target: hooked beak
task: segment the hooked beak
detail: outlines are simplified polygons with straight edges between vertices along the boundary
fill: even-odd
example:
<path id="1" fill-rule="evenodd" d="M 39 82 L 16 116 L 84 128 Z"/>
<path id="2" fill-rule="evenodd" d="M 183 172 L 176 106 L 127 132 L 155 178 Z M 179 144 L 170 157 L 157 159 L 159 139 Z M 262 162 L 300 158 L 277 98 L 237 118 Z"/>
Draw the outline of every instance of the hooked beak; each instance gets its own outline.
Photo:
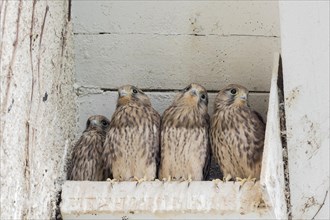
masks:
<path id="1" fill-rule="evenodd" d="M 245 100 L 243 101 L 247 101 L 247 94 L 241 94 L 240 99 Z"/>
<path id="2" fill-rule="evenodd" d="M 197 96 L 198 92 L 197 90 L 193 88 L 193 89 L 190 90 L 190 94 L 193 96 Z"/>
<path id="3" fill-rule="evenodd" d="M 99 126 L 99 122 L 96 120 L 91 120 L 90 123 L 92 126 Z"/>
<path id="4" fill-rule="evenodd" d="M 119 97 L 125 96 L 129 95 L 128 94 L 125 90 L 121 89 L 118 90 Z"/>

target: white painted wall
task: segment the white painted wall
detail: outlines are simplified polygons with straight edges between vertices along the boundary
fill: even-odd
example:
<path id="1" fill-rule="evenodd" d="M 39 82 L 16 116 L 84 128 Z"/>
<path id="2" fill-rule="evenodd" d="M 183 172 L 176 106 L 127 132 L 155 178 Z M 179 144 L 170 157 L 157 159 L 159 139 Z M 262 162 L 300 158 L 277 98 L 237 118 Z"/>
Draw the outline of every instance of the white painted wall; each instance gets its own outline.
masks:
<path id="1" fill-rule="evenodd" d="M 209 108 L 212 113 L 213 101 L 216 91 L 230 83 L 239 83 L 251 90 L 251 105 L 261 112 L 264 118 L 266 114 L 273 60 L 273 53 L 280 50 L 278 6 L 278 1 L 126 1 L 85 1 L 73 0 L 72 8 L 75 38 L 76 84 L 78 96 L 79 118 L 78 134 L 84 129 L 87 118 L 92 114 L 102 114 L 110 117 L 115 108 L 117 92 L 110 92 L 124 84 L 133 84 L 148 90 L 154 106 L 160 113 L 171 103 L 174 95 L 174 90 L 181 89 L 193 81 L 205 86 L 208 90 L 212 90 Z M 100 90 L 105 88 L 107 92 Z"/>
<path id="2" fill-rule="evenodd" d="M 73 87 L 74 80 L 73 73 L 72 27 L 68 20 L 68 1 L 0 1 L 1 14 L 0 31 L 0 55 L 1 59 L 0 70 L 0 91 L 1 95 L 0 114 L 0 178 L 1 198 L 0 219 L 54 219 L 57 196 L 65 177 L 66 152 L 70 150 L 74 138 L 76 119 L 75 93 Z"/>
<path id="3" fill-rule="evenodd" d="M 329 219 L 329 152 L 329 56 L 329 1 L 280 1 L 280 10 L 281 32 L 284 82 L 288 149 L 289 157 L 290 184 L 291 192 L 292 213 L 293 219 Z"/>

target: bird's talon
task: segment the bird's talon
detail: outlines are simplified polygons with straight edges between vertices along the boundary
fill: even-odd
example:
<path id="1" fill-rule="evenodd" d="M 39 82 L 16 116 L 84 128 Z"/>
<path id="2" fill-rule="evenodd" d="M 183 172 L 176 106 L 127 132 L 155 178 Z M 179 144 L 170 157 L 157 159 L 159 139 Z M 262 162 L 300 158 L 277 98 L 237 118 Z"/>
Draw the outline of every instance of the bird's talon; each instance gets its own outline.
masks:
<path id="1" fill-rule="evenodd" d="M 182 182 L 185 182 L 187 180 L 183 177 L 182 176 L 179 180 L 180 184 Z"/>
<path id="2" fill-rule="evenodd" d="M 138 177 L 134 176 L 134 180 L 138 183 L 135 184 L 137 185 L 143 182 L 147 181 L 147 179 L 145 175 L 143 178 L 139 179 Z"/>
<path id="3" fill-rule="evenodd" d="M 188 186 L 189 188 L 191 181 L 192 183 L 192 177 L 190 173 L 188 176 Z"/>
<path id="4" fill-rule="evenodd" d="M 227 182 L 231 180 L 232 178 L 232 177 L 229 173 L 228 175 L 223 177 L 223 182 Z"/>
<path id="5" fill-rule="evenodd" d="M 114 178 L 114 179 L 109 178 L 108 177 L 106 181 L 111 183 L 111 184 L 119 182 L 119 180 L 118 180 Z"/>
<path id="6" fill-rule="evenodd" d="M 106 181 L 110 183 L 112 189 L 113 187 L 114 184 L 119 182 L 120 181 L 114 178 L 114 179 L 107 178 L 107 180 Z"/>
<path id="7" fill-rule="evenodd" d="M 190 173 L 188 176 L 188 182 L 192 182 L 192 177 Z"/>
<path id="8" fill-rule="evenodd" d="M 239 177 L 236 177 L 236 181 L 240 183 L 239 190 L 241 189 L 246 182 L 250 180 L 250 177 L 246 178 L 243 178 L 243 179 Z"/>
<path id="9" fill-rule="evenodd" d="M 216 188 L 220 189 L 219 188 L 218 184 L 221 182 L 224 182 L 220 179 L 214 179 L 211 181 L 215 184 Z"/>

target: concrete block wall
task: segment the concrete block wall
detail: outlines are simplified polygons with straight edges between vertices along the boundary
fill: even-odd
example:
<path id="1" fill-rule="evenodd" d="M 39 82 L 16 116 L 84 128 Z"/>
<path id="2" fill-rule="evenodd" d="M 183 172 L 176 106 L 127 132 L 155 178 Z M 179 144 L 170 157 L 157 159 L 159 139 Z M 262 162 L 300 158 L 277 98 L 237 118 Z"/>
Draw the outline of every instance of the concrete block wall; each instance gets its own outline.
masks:
<path id="1" fill-rule="evenodd" d="M 230 83 L 236 83 L 244 85 L 251 91 L 250 95 L 251 105 L 266 117 L 274 52 L 280 51 L 278 1 L 163 1 L 159 2 L 145 1 L 73 1 L 72 8 L 74 30 L 76 77 L 76 86 L 78 97 L 78 124 L 77 133 L 81 133 L 90 114 L 101 114 L 110 117 L 115 109 L 117 95 L 116 88 L 125 84 L 133 84 L 147 91 L 156 110 L 162 113 L 171 103 L 176 91 L 183 88 L 191 82 L 200 83 L 208 89 L 210 97 L 209 112 L 212 113 L 214 98 L 218 90 Z"/>

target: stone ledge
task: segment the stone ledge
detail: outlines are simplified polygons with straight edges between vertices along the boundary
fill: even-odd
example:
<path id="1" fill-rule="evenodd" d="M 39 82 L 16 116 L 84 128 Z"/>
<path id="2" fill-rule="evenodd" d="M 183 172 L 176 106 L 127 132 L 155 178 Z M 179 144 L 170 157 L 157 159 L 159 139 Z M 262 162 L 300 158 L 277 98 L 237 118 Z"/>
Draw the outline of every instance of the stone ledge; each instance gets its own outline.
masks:
<path id="1" fill-rule="evenodd" d="M 191 182 L 188 186 L 188 182 L 166 182 L 158 181 L 146 182 L 136 185 L 136 182 L 123 182 L 111 184 L 110 182 L 68 181 L 63 185 L 62 196 L 61 211 L 63 219 L 85 219 L 90 218 L 99 219 L 103 218 L 110 219 L 116 219 L 120 218 L 127 219 L 163 219 L 170 218 L 174 219 L 185 218 L 222 218 L 226 219 L 231 218 L 251 218 L 256 219 L 275 218 L 271 208 L 265 204 L 261 187 L 259 182 L 246 182 L 240 190 L 240 183 L 229 182 L 225 183 L 221 182 L 217 184 L 210 181 L 199 181 Z"/>

